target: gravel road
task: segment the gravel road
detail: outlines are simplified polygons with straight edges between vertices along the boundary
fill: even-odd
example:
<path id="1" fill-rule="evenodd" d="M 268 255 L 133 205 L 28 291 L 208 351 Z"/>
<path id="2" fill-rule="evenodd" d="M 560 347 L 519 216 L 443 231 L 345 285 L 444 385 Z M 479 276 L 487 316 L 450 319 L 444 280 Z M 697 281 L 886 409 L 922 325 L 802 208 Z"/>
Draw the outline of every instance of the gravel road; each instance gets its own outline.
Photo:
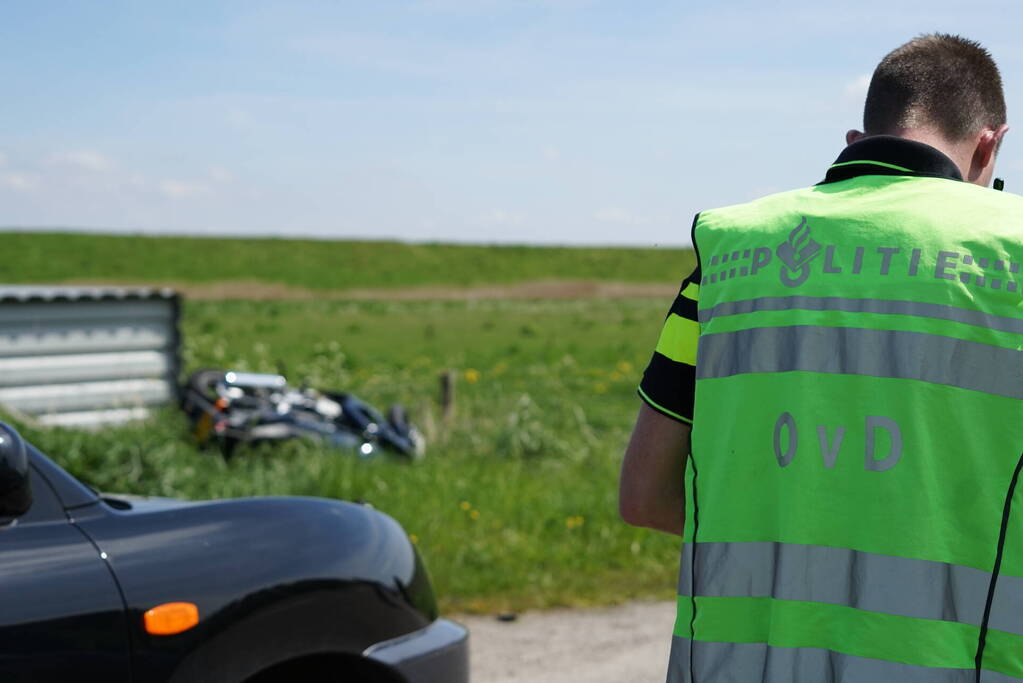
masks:
<path id="1" fill-rule="evenodd" d="M 470 654 L 472 683 L 663 683 L 675 614 L 675 602 L 632 603 L 612 608 L 557 610 L 525 613 L 514 622 L 501 622 L 492 617 L 468 616 L 455 619 L 470 629 Z"/>

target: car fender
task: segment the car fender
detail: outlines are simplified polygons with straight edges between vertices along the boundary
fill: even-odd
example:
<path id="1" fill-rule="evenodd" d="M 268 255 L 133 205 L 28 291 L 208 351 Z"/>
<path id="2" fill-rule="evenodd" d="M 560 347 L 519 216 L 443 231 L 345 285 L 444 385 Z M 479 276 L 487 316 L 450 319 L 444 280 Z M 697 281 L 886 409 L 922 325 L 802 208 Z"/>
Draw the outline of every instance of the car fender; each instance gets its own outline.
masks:
<path id="1" fill-rule="evenodd" d="M 137 673 L 140 680 L 166 681 L 177 671 L 197 671 L 228 655 L 242 663 L 227 665 L 218 681 L 231 681 L 248 670 L 298 654 L 316 651 L 359 652 L 370 644 L 424 627 L 436 617 L 436 604 L 418 555 L 397 521 L 367 506 L 313 498 L 271 497 L 196 503 L 130 500 L 131 509 L 117 510 L 104 503 L 74 511 L 75 522 L 105 554 L 120 585 L 127 607 Z M 143 614 L 152 607 L 171 602 L 191 602 L 197 606 L 201 620 L 195 627 L 175 635 L 151 635 L 143 628 Z"/>

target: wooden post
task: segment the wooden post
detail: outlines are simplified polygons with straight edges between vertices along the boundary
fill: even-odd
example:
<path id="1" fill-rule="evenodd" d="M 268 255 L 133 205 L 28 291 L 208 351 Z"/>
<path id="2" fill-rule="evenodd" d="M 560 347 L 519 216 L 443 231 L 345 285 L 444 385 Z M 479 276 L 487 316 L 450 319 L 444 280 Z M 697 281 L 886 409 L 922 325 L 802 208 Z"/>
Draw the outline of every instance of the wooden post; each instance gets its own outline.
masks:
<path id="1" fill-rule="evenodd" d="M 443 421 L 447 424 L 452 420 L 455 412 L 455 381 L 456 375 L 454 370 L 448 370 L 440 374 L 440 397 Z"/>

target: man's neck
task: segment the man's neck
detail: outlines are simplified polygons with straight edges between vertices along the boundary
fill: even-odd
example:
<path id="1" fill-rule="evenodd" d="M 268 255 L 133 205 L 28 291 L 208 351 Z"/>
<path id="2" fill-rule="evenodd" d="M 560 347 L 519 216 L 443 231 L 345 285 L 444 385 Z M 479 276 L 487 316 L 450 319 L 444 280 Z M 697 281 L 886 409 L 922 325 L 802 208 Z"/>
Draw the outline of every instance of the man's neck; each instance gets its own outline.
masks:
<path id="1" fill-rule="evenodd" d="M 888 134 L 926 144 L 938 150 L 950 158 L 956 165 L 964 179 L 968 176 L 971 167 L 973 150 L 969 144 L 950 142 L 945 136 L 935 129 L 930 127 L 916 127 L 899 129 Z"/>

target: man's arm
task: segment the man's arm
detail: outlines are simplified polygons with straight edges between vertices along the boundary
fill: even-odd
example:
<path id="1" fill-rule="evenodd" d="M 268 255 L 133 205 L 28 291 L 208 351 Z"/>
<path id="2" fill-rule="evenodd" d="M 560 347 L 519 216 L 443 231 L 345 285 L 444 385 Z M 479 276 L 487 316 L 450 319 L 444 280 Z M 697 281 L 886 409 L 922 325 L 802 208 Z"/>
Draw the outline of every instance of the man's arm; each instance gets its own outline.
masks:
<path id="1" fill-rule="evenodd" d="M 644 403 L 641 408 L 625 454 L 620 477 L 619 500 L 620 515 L 627 523 L 681 535 L 683 531 L 685 512 L 684 470 L 690 447 L 690 426 L 661 414 Z"/>

